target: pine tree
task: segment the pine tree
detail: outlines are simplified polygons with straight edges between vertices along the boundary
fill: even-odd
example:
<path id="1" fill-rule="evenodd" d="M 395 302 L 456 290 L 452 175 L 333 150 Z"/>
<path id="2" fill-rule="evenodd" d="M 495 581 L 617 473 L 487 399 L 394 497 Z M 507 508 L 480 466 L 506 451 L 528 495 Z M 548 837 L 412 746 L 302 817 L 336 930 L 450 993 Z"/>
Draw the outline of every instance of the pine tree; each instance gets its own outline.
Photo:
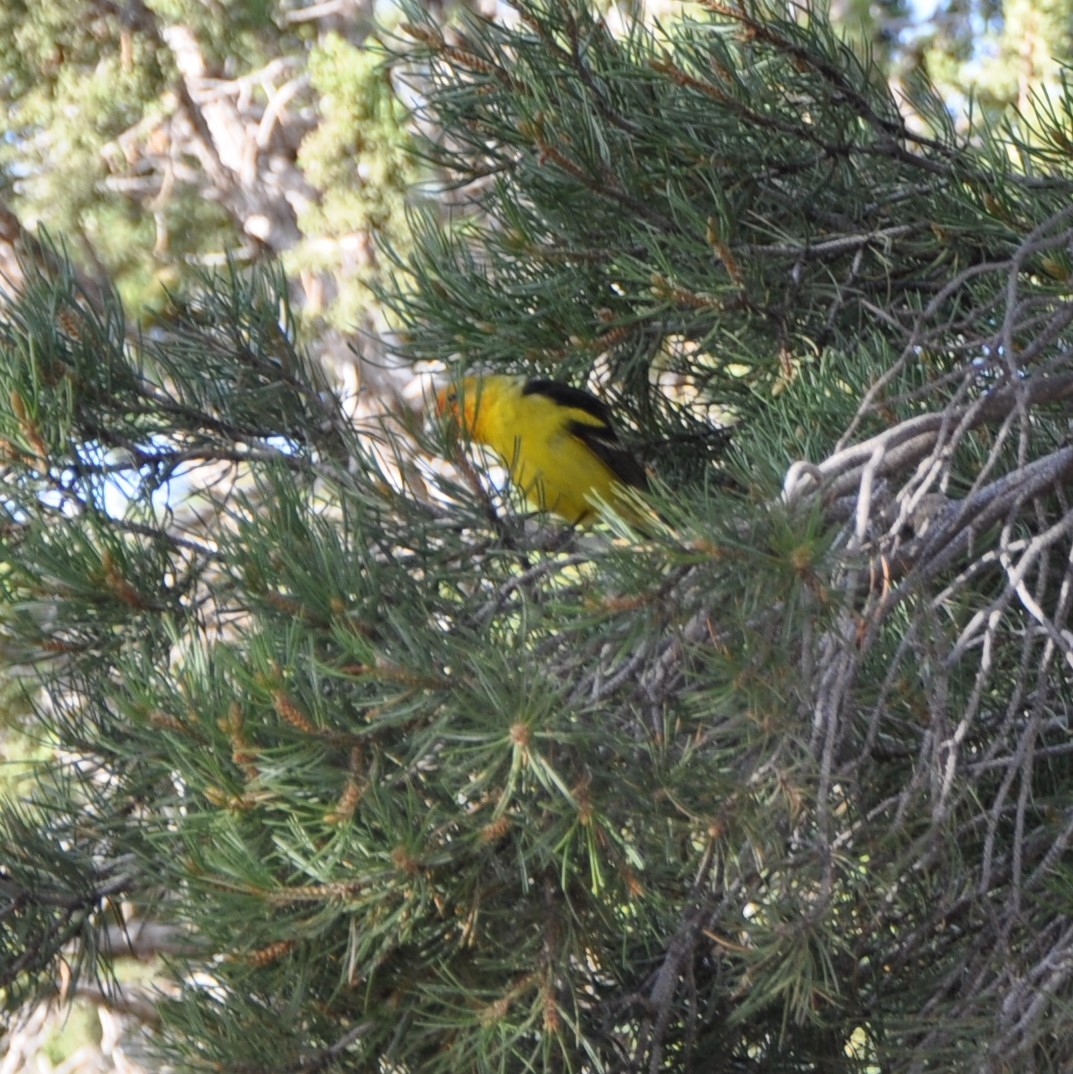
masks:
<path id="1" fill-rule="evenodd" d="M 131 316 L 147 325 L 198 266 L 222 263 L 225 253 L 245 263 L 273 259 L 287 266 L 296 313 L 313 325 L 352 333 L 378 323 L 368 295 L 379 270 L 370 234 L 379 231 L 401 242 L 405 188 L 414 178 L 403 128 L 405 108 L 381 77 L 374 50 L 372 3 L 304 5 L 188 0 L 164 4 L 102 0 L 14 0 L 0 6 L 0 93 L 6 121 L 0 148 L 0 261 L 7 270 L 7 244 L 35 223 L 65 237 L 86 270 L 120 290 Z"/>
<path id="2" fill-rule="evenodd" d="M 358 427 L 303 350 L 275 277 L 226 273 L 179 300 L 157 332 L 131 341 L 114 294 L 90 299 L 71 274 L 33 268 L 3 323 L 3 653 L 39 686 L 37 719 L 62 750 L 2 812 L 0 981 L 6 1005 L 112 970 L 118 935 L 149 923 L 166 937 L 172 986 L 159 1005 L 153 1043 L 176 1069 L 423 1071 L 1065 1071 L 1073 1060 L 1073 901 L 1069 873 L 1071 529 L 1067 400 L 1073 390 L 1067 99 L 1021 144 L 988 132 L 964 145 L 934 98 L 927 137 L 907 127 L 883 83 L 820 21 L 787 20 L 765 6 L 706 4 L 706 15 L 616 38 L 587 4 L 525 0 L 515 21 L 468 19 L 449 31 L 414 12 L 396 58 L 422 108 L 423 156 L 451 179 L 454 215 L 414 207 L 413 253 L 397 255 L 401 358 L 552 375 L 600 390 L 649 461 L 663 528 L 643 540 L 613 524 L 583 536 L 520 515 L 520 504 L 475 470 L 442 478 L 423 461 L 453 449 L 429 426 Z"/>
<path id="3" fill-rule="evenodd" d="M 904 18 L 895 22 L 889 35 L 896 39 L 891 67 L 901 89 L 911 101 L 918 75 L 935 86 L 968 130 L 974 117 L 986 117 L 991 124 L 1014 123 L 1031 116 L 1043 98 L 1063 95 L 1061 84 L 1073 53 L 1073 35 L 1070 28 L 1073 10 L 1067 0 L 969 0 L 937 3 L 918 25 Z M 873 27 L 869 20 L 858 18 L 862 33 Z M 846 26 L 851 29 L 855 22 L 847 17 Z"/>

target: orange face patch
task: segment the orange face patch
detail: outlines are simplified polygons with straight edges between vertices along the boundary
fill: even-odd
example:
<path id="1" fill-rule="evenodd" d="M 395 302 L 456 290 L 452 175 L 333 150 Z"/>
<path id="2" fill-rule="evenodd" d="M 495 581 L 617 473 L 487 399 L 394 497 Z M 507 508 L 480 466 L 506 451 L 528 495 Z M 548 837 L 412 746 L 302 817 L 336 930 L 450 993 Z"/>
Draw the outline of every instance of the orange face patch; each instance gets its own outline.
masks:
<path id="1" fill-rule="evenodd" d="M 438 392 L 435 399 L 435 406 L 437 415 L 452 421 L 464 430 L 472 435 L 475 427 L 477 392 L 465 390 L 465 386 L 460 387 L 452 384 L 445 387 Z"/>

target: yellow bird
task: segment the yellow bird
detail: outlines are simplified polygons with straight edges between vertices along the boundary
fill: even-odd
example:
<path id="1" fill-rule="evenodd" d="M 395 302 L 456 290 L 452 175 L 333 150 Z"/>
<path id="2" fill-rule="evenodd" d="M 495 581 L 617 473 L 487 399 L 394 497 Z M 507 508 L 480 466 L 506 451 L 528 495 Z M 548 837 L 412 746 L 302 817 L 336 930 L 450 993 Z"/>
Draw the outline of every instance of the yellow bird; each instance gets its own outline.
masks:
<path id="1" fill-rule="evenodd" d="M 503 461 L 513 482 L 535 509 L 553 512 L 573 524 L 588 525 L 595 519 L 601 501 L 635 524 L 643 522 L 635 505 L 621 495 L 624 488 L 647 489 L 647 479 L 642 465 L 623 447 L 612 424 L 610 408 L 591 393 L 554 380 L 505 375 L 470 376 L 438 392 L 437 411 L 452 418 L 472 440 L 490 447 Z"/>

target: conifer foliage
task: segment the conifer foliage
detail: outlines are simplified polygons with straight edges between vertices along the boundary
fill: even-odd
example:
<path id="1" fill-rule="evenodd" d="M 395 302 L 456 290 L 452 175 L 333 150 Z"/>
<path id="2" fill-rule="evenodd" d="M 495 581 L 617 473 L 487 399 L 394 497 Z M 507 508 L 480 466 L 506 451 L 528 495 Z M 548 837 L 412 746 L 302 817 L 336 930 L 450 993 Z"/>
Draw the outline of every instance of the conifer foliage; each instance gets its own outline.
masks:
<path id="1" fill-rule="evenodd" d="M 791 20 L 763 6 L 710 3 L 692 20 L 614 35 L 586 3 L 525 0 L 513 21 L 469 18 L 447 30 L 413 12 L 395 58 L 447 196 L 413 212 L 414 243 L 392 295 L 404 357 L 556 376 L 599 389 L 648 456 L 664 528 L 644 540 L 613 524 L 583 538 L 518 516 L 519 505 L 480 476 L 422 477 L 398 426 L 359 429 L 303 352 L 273 277 L 223 274 L 186 298 L 151 337 L 131 336 L 113 296 L 84 296 L 71 274 L 34 266 L 2 324 L 0 641 L 58 749 L 0 814 L 0 993 L 8 1007 L 80 978 L 103 981 L 144 923 L 157 928 L 169 967 L 151 1038 L 175 1069 L 261 1071 L 1063 1071 L 1073 1062 L 1073 946 L 1070 581 L 1073 179 L 1061 124 L 959 142 L 936 100 L 927 136 L 908 128 L 884 86 L 817 19 Z M 424 450 L 449 448 L 416 431 Z"/>

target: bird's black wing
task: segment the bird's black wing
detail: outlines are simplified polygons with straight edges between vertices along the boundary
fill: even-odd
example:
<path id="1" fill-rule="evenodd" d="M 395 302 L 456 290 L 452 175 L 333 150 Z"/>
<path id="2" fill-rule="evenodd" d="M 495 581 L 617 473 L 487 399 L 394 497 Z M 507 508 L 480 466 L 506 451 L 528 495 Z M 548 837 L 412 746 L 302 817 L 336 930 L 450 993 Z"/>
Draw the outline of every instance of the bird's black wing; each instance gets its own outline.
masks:
<path id="1" fill-rule="evenodd" d="M 587 391 L 558 381 L 535 378 L 528 381 L 523 388 L 523 395 L 536 394 L 544 396 L 564 408 L 578 410 L 590 416 L 595 423 L 577 420 L 568 422 L 566 426 L 571 435 L 582 441 L 594 454 L 604 462 L 622 484 L 645 490 L 648 486 L 647 477 L 643 467 L 622 445 L 612 424 L 610 408 L 602 401 Z"/>
<path id="2" fill-rule="evenodd" d="M 648 488 L 647 476 L 643 467 L 625 448 L 621 447 L 613 429 L 596 427 L 579 422 L 571 422 L 568 427 L 571 433 L 585 444 L 596 455 L 604 462 L 622 484 L 644 490 Z"/>
<path id="3" fill-rule="evenodd" d="M 581 410 L 605 426 L 613 439 L 617 439 L 613 431 L 610 408 L 602 401 L 590 392 L 558 381 L 547 379 L 533 378 L 526 382 L 522 390 L 523 395 L 534 394 L 544 396 L 562 407 Z"/>

